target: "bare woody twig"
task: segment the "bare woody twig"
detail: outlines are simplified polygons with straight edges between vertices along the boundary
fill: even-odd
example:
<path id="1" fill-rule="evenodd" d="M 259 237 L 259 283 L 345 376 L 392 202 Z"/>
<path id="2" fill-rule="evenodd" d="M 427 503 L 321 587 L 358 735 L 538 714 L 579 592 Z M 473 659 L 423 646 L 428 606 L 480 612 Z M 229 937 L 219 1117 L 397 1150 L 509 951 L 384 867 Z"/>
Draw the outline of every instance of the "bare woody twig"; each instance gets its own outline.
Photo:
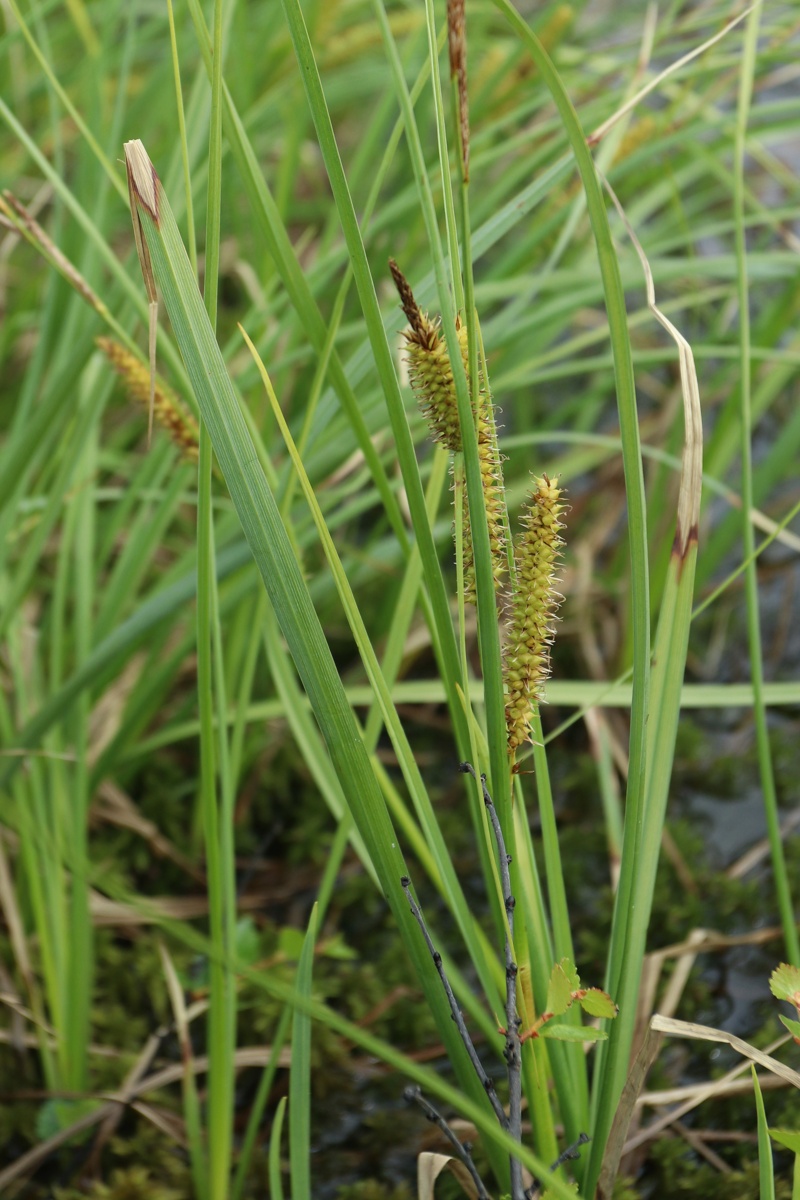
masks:
<path id="1" fill-rule="evenodd" d="M 442 1116 L 422 1095 L 418 1086 L 409 1086 L 404 1093 L 405 1099 L 418 1105 L 432 1123 L 436 1124 L 450 1143 L 454 1150 L 456 1155 L 469 1173 L 474 1183 L 478 1200 L 490 1200 L 489 1195 L 477 1171 L 471 1155 L 471 1147 L 469 1143 L 462 1143 Z"/>
<path id="2" fill-rule="evenodd" d="M 522 1144 L 521 1090 L 521 1044 L 519 1032 L 521 1022 L 517 1012 L 517 980 L 518 970 L 513 950 L 515 900 L 511 888 L 510 865 L 512 860 L 506 851 L 502 828 L 484 776 L 479 776 L 471 764 L 464 761 L 459 770 L 470 775 L 480 785 L 484 802 L 497 846 L 500 877 L 507 923 L 505 938 L 506 996 L 506 1021 L 504 1055 L 507 1065 L 509 1089 L 509 1111 L 507 1116 L 497 1096 L 495 1089 L 478 1056 L 443 966 L 441 956 L 434 946 L 420 909 L 410 890 L 410 879 L 402 876 L 401 883 L 407 894 L 411 911 L 420 928 L 443 985 L 457 1029 L 478 1077 L 486 1092 L 501 1128 L 509 1132 L 518 1145 Z M 421 1095 L 419 1088 L 410 1086 L 405 1093 L 407 1099 L 416 1102 L 445 1135 L 475 1182 L 479 1200 L 486 1200 L 488 1195 L 476 1172 L 468 1147 L 463 1145 L 441 1116 Z M 528 1188 L 524 1186 L 522 1164 L 513 1153 L 510 1158 L 511 1200 L 536 1200 L 539 1194 L 539 1182 L 535 1179 Z M 583 1132 L 576 1142 L 565 1150 L 551 1167 L 552 1172 L 569 1160 L 579 1157 L 579 1148 L 591 1139 Z"/>
<path id="3" fill-rule="evenodd" d="M 590 1135 L 582 1132 L 576 1141 L 563 1151 L 549 1169 L 554 1172 L 561 1166 L 567 1162 L 576 1160 L 580 1158 L 580 1147 L 591 1141 Z M 535 1179 L 525 1193 L 526 1200 L 538 1200 L 541 1190 L 541 1183 Z"/>
<path id="4" fill-rule="evenodd" d="M 410 879 L 404 875 L 400 881 L 407 894 L 412 914 L 419 925 L 427 946 L 440 977 L 450 1006 L 452 1017 L 480 1082 L 486 1092 L 496 1116 L 502 1128 L 507 1129 L 508 1123 L 504 1110 L 497 1096 L 493 1082 L 484 1069 L 473 1043 L 457 1001 L 444 969 L 440 953 L 435 949 L 420 909 L 410 891 Z"/>
<path id="5" fill-rule="evenodd" d="M 463 762 L 460 771 L 471 775 L 480 784 L 484 802 L 497 845 L 503 899 L 508 925 L 505 939 L 506 1001 L 506 1024 L 504 1054 L 507 1066 L 509 1087 L 509 1105 L 508 1130 L 517 1142 L 521 1142 L 521 1046 L 519 1034 L 520 1020 L 517 1011 L 517 979 L 518 969 L 514 957 L 513 945 L 515 900 L 511 888 L 510 872 L 511 856 L 507 854 L 503 834 L 498 815 L 487 787 L 485 775 L 478 776 L 470 763 Z M 518 1159 L 512 1157 L 510 1165 L 511 1173 L 511 1193 L 514 1198 L 523 1195 L 522 1166 Z"/>

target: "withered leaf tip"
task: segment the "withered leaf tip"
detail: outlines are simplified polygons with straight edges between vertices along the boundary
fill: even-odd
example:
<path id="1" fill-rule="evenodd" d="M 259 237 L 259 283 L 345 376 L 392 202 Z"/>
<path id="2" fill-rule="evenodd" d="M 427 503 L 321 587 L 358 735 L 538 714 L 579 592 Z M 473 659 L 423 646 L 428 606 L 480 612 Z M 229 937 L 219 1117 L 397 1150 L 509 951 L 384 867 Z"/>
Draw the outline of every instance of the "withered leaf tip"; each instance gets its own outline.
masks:
<path id="1" fill-rule="evenodd" d="M 157 189 L 158 177 L 141 140 L 135 139 L 124 144 L 129 186 L 132 192 L 149 212 L 155 222 L 158 223 L 158 204 Z"/>
<path id="2" fill-rule="evenodd" d="M 158 300 L 155 276 L 139 209 L 140 204 L 145 208 L 157 227 L 159 223 L 158 206 L 158 177 L 141 140 L 135 139 L 124 144 L 131 216 L 137 252 L 148 297 L 149 331 L 150 391 L 148 433 L 148 446 L 151 441 L 155 403 L 155 372 Z"/>

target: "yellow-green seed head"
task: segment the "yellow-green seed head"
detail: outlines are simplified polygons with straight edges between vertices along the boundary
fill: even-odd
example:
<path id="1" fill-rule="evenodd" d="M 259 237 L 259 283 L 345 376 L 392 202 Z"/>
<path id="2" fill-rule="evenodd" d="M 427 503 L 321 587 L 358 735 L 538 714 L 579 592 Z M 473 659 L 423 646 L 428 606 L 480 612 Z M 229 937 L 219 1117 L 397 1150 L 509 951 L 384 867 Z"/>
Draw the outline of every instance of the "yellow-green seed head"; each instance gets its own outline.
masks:
<path id="1" fill-rule="evenodd" d="M 461 436 L 454 379 L 446 344 L 440 332 L 438 323 L 431 322 L 425 314 L 421 330 L 409 329 L 406 333 L 406 356 L 411 384 L 420 407 L 428 423 L 433 439 L 455 453 L 461 450 Z"/>
<path id="2" fill-rule="evenodd" d="M 390 258 L 389 265 L 410 328 L 405 331 L 406 357 L 411 385 L 420 407 L 427 420 L 433 439 L 455 453 L 461 450 L 461 438 L 454 378 L 445 340 L 441 335 L 440 324 L 421 311 L 415 299 L 410 285 L 394 260 Z M 459 322 L 457 328 L 465 370 L 468 362 L 466 330 Z"/>
<path id="3" fill-rule="evenodd" d="M 197 461 L 199 454 L 199 432 L 193 417 L 187 412 L 176 394 L 162 383 L 156 382 L 154 401 L 154 419 L 165 428 L 188 461 Z M 95 341 L 123 381 L 131 398 L 147 410 L 150 403 L 150 376 L 148 368 L 133 354 L 118 342 L 106 337 L 99 337 Z"/>
<path id="4" fill-rule="evenodd" d="M 478 451 L 490 545 L 495 591 L 500 592 L 506 568 L 506 561 L 503 481 L 492 406 L 482 392 L 478 421 Z M 466 490 L 463 494 L 463 527 L 464 595 L 467 602 L 476 603 L 476 590 L 471 530 Z M 464 339 L 464 352 L 466 352 L 466 339 Z"/>
<path id="5" fill-rule="evenodd" d="M 390 267 L 410 328 L 405 332 L 407 361 L 411 385 L 430 428 L 433 439 L 455 454 L 463 450 L 453 369 L 439 323 L 420 311 L 409 284 L 395 262 L 390 259 Z M 506 564 L 504 529 L 504 498 L 493 408 L 485 387 L 481 386 L 478 403 L 477 435 L 481 477 L 490 542 L 495 589 L 499 592 Z M 476 598 L 472 534 L 466 492 L 462 490 L 462 545 L 465 601 L 475 603 Z M 456 328 L 463 365 L 469 382 L 469 353 L 466 327 L 457 316 Z"/>
<path id="6" fill-rule="evenodd" d="M 555 614 L 560 598 L 555 590 L 555 574 L 562 540 L 558 532 L 563 528 L 560 518 L 564 511 L 560 488 L 545 475 L 535 479 L 536 486 L 523 519 L 523 529 L 515 540 L 514 555 L 516 570 L 516 585 L 510 600 L 510 610 L 504 659 L 504 679 L 506 687 L 506 717 L 509 753 L 513 757 L 518 747 L 529 739 L 532 715 L 550 667 L 549 648 L 553 639 Z"/>

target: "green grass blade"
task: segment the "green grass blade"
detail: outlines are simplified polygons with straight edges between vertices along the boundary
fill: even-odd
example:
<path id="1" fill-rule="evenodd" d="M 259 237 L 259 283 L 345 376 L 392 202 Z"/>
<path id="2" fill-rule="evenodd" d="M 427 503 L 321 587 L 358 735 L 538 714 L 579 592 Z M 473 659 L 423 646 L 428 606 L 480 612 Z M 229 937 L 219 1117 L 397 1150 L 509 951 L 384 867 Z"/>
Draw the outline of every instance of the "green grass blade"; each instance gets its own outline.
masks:
<path id="1" fill-rule="evenodd" d="M 304 1013 L 296 1009 L 293 1020 L 291 1042 L 291 1066 L 289 1078 L 289 1142 L 291 1189 L 292 1200 L 312 1200 L 310 1167 L 311 1149 L 310 1115 L 311 1065 L 311 1019 Z M 317 931 L 318 908 L 315 904 L 312 910 L 299 961 L 295 985 L 298 995 L 311 998 L 313 963 Z"/>
<path id="2" fill-rule="evenodd" d="M 281 1141 L 287 1097 L 283 1096 L 278 1104 L 273 1121 L 270 1139 L 269 1156 L 269 1194 L 272 1200 L 283 1200 L 284 1194 L 283 1190 L 281 1160 Z"/>
<path id="3" fill-rule="evenodd" d="M 160 942 L 159 950 L 182 1056 L 185 1068 L 182 1080 L 182 1097 L 191 1173 L 197 1200 L 208 1200 L 208 1158 L 203 1140 L 201 1109 L 196 1077 L 193 1067 L 193 1053 L 184 995 L 176 969 L 165 945 Z"/>
<path id="4" fill-rule="evenodd" d="M 381 663 L 381 672 L 391 692 L 400 670 L 408 632 L 413 618 L 422 583 L 422 567 L 418 548 L 415 544 L 407 560 L 405 573 L 387 638 Z M 435 521 L 445 483 L 448 476 L 449 456 L 445 451 L 438 448 L 434 452 L 434 459 L 428 484 L 426 499 L 430 521 L 432 525 Z M 365 740 L 370 753 L 374 752 L 378 742 L 383 721 L 380 705 L 376 696 L 373 701 L 365 723 Z"/>
<path id="5" fill-rule="evenodd" d="M 175 89 L 176 107 L 184 182 L 187 228 L 188 251 L 194 274 L 197 276 L 197 251 L 189 153 L 180 69 L 180 60 L 178 49 L 172 0 L 167 0 L 167 8 Z"/>
<path id="6" fill-rule="evenodd" d="M 292 734 L 316 785 L 324 798 L 332 815 L 338 823 L 351 818 L 345 792 L 335 774 L 331 772 L 327 753 L 311 716 L 303 702 L 303 697 L 285 653 L 274 614 L 267 612 L 263 624 L 264 645 L 272 678 L 281 701 Z M 379 882 L 374 867 L 358 830 L 354 829 L 351 836 L 352 843 L 362 862 L 379 887 Z"/>
<path id="7" fill-rule="evenodd" d="M 488 1107 L 488 1102 L 469 1065 L 449 1013 L 433 963 L 423 945 L 400 882 L 407 870 L 340 678 L 273 497 L 257 459 L 239 404 L 208 321 L 163 188 L 140 142 L 127 147 L 132 156 L 137 208 L 158 284 L 231 496 L 341 783 L 345 786 L 351 811 L 374 864 L 464 1091 Z"/>
<path id="8" fill-rule="evenodd" d="M 759 1200 L 775 1200 L 775 1186 L 772 1143 L 770 1138 L 763 1097 L 757 1075 L 755 1064 L 751 1064 L 751 1070 L 756 1108 L 759 1163 Z"/>
<path id="9" fill-rule="evenodd" d="M 197 573 L 193 571 L 170 586 L 162 589 L 143 603 L 134 614 L 120 625 L 99 644 L 67 680 L 53 692 L 25 724 L 17 736 L 17 746 L 21 749 L 36 750 L 47 732 L 64 720 L 71 704 L 85 689 L 102 685 L 156 629 L 195 597 L 197 586 Z M 248 564 L 252 557 L 246 542 L 239 542 L 219 552 L 216 564 L 218 578 L 223 578 Z M 15 755 L 0 762 L 0 786 L 6 786 L 25 762 L 24 755 Z"/>
<path id="10" fill-rule="evenodd" d="M 227 731 L 221 719 L 227 708 L 214 563 L 215 547 L 212 500 L 213 445 L 205 421 L 201 418 L 199 440 L 197 540 L 198 568 L 197 639 L 197 681 L 200 718 L 200 799 L 209 885 L 209 910 L 212 941 L 218 951 L 211 963 L 209 1023 L 209 1088 L 207 1117 L 209 1141 L 209 1200 L 224 1200 L 229 1195 L 234 1094 L 234 1056 L 236 1037 L 236 982 L 224 964 L 231 957 L 235 943 L 236 899 L 236 875 L 233 839 L 233 790 L 230 776 Z M 212 331 L 216 330 L 219 282 L 222 140 L 222 0 L 215 0 L 214 13 L 206 220 L 204 303 Z"/>
<path id="11" fill-rule="evenodd" d="M 753 506 L 750 316 L 750 303 L 744 221 L 744 182 L 747 126 L 753 87 L 761 6 L 756 4 L 750 14 L 745 30 L 735 137 L 734 212 L 736 224 L 737 287 L 739 307 L 741 474 L 744 555 L 748 562 L 745 572 L 748 640 L 751 679 L 754 693 L 754 718 L 759 768 L 775 885 L 787 956 L 791 964 L 800 965 L 800 944 L 781 834 L 774 772 L 763 692 L 763 655 L 761 637 L 758 580 L 754 556 L 755 542 L 753 525 L 749 515 Z"/>
<path id="12" fill-rule="evenodd" d="M 282 221 L 279 209 L 265 181 L 258 159 L 228 90 L 224 86 L 224 103 L 223 124 L 226 137 L 236 161 L 258 227 L 311 343 L 318 355 L 324 354 L 327 335 L 326 325 L 298 261 L 293 247 Z M 408 549 L 408 537 L 396 498 L 374 447 L 355 395 L 335 350 L 331 353 L 330 376 L 342 405 L 351 423 L 361 449 L 369 466 L 393 529 L 401 545 Z M 189 8 L 198 33 L 198 43 L 210 76 L 212 63 L 204 17 L 198 0 L 189 0 Z"/>
<path id="13" fill-rule="evenodd" d="M 436 866 L 437 876 L 444 886 L 444 895 L 455 917 L 466 945 L 470 950 L 478 973 L 492 1007 L 499 1005 L 500 999 L 479 941 L 475 939 L 472 918 L 447 846 L 412 751 L 395 706 L 342 563 L 282 412 L 267 372 L 250 338 L 243 332 L 248 346 L 258 364 L 275 418 L 288 449 L 303 492 L 307 501 L 342 603 L 386 729 L 391 739 L 407 787 L 411 795 L 419 824 Z"/>
<path id="14" fill-rule="evenodd" d="M 558 1200 L 575 1200 L 574 1189 L 552 1174 L 544 1161 L 525 1146 L 520 1147 L 498 1124 L 491 1109 L 477 1097 L 463 1094 L 438 1071 L 404 1054 L 395 1047 L 312 996 L 300 994 L 294 986 L 281 979 L 276 972 L 260 971 L 236 961 L 228 964 L 243 981 L 331 1029 L 347 1041 L 362 1048 L 366 1053 L 379 1059 L 403 1076 L 420 1085 L 427 1095 L 438 1097 L 445 1105 L 463 1113 L 491 1143 L 504 1153 L 516 1153 L 524 1165 L 543 1181 Z M 131 903 L 173 938 L 203 957 L 209 957 L 214 952 L 208 938 L 191 926 L 165 917 L 162 910 L 149 908 L 144 898 L 129 895 L 112 887 L 111 894 L 122 902 Z"/>
<path id="15" fill-rule="evenodd" d="M 123 199 L 125 195 L 124 186 L 113 166 L 106 156 L 91 129 L 60 83 L 53 69 L 45 56 L 39 43 L 31 32 L 16 0 L 9 0 L 9 6 L 14 15 L 15 20 L 22 32 L 29 47 L 39 63 L 43 73 L 64 108 L 74 122 L 89 146 L 107 178 Z"/>
<path id="16" fill-rule="evenodd" d="M 89 906 L 89 805 L 88 770 L 89 698 L 84 694 L 76 705 L 70 725 L 77 759 L 69 784 L 72 811 L 63 813 L 67 845 L 67 862 L 70 868 L 68 963 L 66 1004 L 69 1017 L 65 1030 L 70 1066 L 68 1086 L 77 1091 L 86 1090 L 88 1082 L 88 1047 L 91 1031 L 91 1001 L 94 976 L 94 935 Z M 74 610 L 75 648 L 79 661 L 88 655 L 92 639 L 92 614 L 95 582 L 94 553 L 96 530 L 93 495 L 85 488 L 71 504 L 68 520 L 72 536 L 65 538 L 71 560 L 67 569 L 72 578 L 72 603 Z M 96 467 L 97 426 L 93 425 L 81 456 L 81 469 L 90 479 Z"/>
<path id="17" fill-rule="evenodd" d="M 611 235 L 603 197 L 581 124 L 557 72 L 537 37 L 508 0 L 493 0 L 530 52 L 556 104 L 583 183 L 600 266 L 612 345 L 628 510 L 633 628 L 633 687 L 623 869 L 615 910 L 607 985 L 613 995 L 619 990 L 629 952 L 628 903 L 641 824 L 646 762 L 645 749 L 648 707 L 650 648 L 650 606 L 645 497 L 630 339 L 620 270 Z M 609 1126 L 621 1090 L 628 1051 L 617 1035 L 617 1045 L 598 1055 L 595 1090 L 599 1098 L 594 1110 L 607 1116 Z M 607 1134 L 594 1129 L 588 1180 L 596 1179 Z"/>
<path id="18" fill-rule="evenodd" d="M 355 283 L 364 316 L 371 348 L 386 402 L 415 535 L 418 542 L 433 613 L 435 634 L 442 663 L 443 675 L 448 688 L 454 722 L 460 734 L 459 744 L 467 745 L 465 722 L 460 712 L 455 688 L 461 677 L 455 637 L 440 565 L 427 515 L 418 466 L 395 369 L 351 196 L 349 191 L 317 67 L 298 0 L 282 0 L 318 139 L 346 242 Z"/>
<path id="19" fill-rule="evenodd" d="M 509 841 L 508 850 L 513 855 L 513 827 L 510 817 L 510 777 L 508 767 L 503 685 L 491 555 L 477 439 L 466 375 L 456 332 L 454 300 L 449 286 L 447 266 L 440 239 L 434 202 L 409 93 L 383 4 L 374 0 L 374 6 L 379 22 L 404 119 L 406 135 L 431 254 L 443 329 L 456 388 L 465 466 L 477 585 L 481 662 L 485 684 L 485 697 L 492 797 Z M 434 58 L 438 51 L 433 29 L 428 35 L 433 77 L 439 77 Z M 442 139 L 444 135 L 441 96 L 437 88 L 434 100 L 439 116 L 437 123 Z M 460 743 L 465 753 L 470 743 L 462 724 Z M 451 703 L 452 718 L 458 723 L 461 716 L 458 703 Z M 459 679 L 461 673 L 456 656 L 453 666 L 453 679 Z M 458 271 L 458 263 L 450 265 L 453 275 Z M 473 377 L 477 387 L 477 371 Z"/>
<path id="20" fill-rule="evenodd" d="M 213 571 L 213 540 L 210 486 L 213 449 L 207 432 L 201 425 L 198 498 L 197 677 L 200 723 L 200 804 L 208 881 L 210 926 L 216 953 L 211 966 L 209 1022 L 209 1104 L 207 1116 L 210 1142 L 209 1193 L 211 1200 L 223 1200 L 229 1185 L 233 1091 L 233 1051 L 235 1043 L 235 983 L 225 965 L 225 947 L 232 951 L 235 916 L 235 873 L 232 860 L 230 814 L 218 794 L 218 759 L 214 701 L 217 693 L 214 665 L 214 623 L 216 610 Z M 227 786 L 220 770 L 220 792 Z M 227 728 L 220 730 L 220 744 L 227 735 Z"/>
<path id="21" fill-rule="evenodd" d="M 231 1200 L 241 1200 L 251 1165 L 259 1130 L 269 1096 L 279 1064 L 280 1054 L 288 1035 L 293 1010 L 285 1004 L 272 1038 L 270 1059 L 262 1074 L 249 1116 L 239 1155 L 239 1159 L 231 1193 Z M 273 1120 L 272 1137 L 279 1148 L 283 1115 L 287 1098 L 283 1096 L 279 1102 Z M 270 1195 L 277 1196 L 272 1175 L 272 1140 L 269 1151 Z M 278 1161 L 278 1179 L 280 1182 L 280 1166 Z"/>

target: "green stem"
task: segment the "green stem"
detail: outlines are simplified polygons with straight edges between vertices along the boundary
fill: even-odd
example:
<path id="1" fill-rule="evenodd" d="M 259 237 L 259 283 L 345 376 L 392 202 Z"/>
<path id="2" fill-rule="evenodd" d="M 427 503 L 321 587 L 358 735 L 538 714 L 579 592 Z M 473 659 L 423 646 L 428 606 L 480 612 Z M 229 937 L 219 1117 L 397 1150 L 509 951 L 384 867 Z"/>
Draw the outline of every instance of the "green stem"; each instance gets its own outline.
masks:
<path id="1" fill-rule="evenodd" d="M 746 566 L 745 589 L 747 612 L 747 629 L 751 677 L 754 696 L 754 717 L 759 768 L 777 899 L 788 960 L 800 966 L 800 947 L 782 840 L 763 686 L 763 657 L 761 637 L 754 529 L 750 514 L 754 503 L 753 490 L 752 445 L 750 322 L 747 253 L 745 237 L 745 162 L 748 119 L 752 97 L 761 7 L 757 2 L 750 14 L 745 28 L 735 138 L 734 205 L 739 313 L 740 386 L 740 419 L 742 479 L 742 529 Z"/>
<path id="2" fill-rule="evenodd" d="M 213 450 L 207 427 L 201 419 L 198 482 L 198 595 L 197 618 L 198 689 L 201 720 L 201 789 L 204 833 L 209 881 L 209 903 L 212 943 L 218 949 L 210 968 L 208 1137 L 209 1141 L 209 1200 L 226 1200 L 229 1191 L 232 1141 L 234 1051 L 236 1036 L 236 982 L 228 966 L 235 944 L 236 901 L 232 819 L 233 809 L 226 727 L 220 718 L 226 710 L 223 661 L 216 589 L 212 491 Z M 205 262 L 204 301 L 212 329 L 216 328 L 218 302 L 221 204 L 223 0 L 215 0 L 214 12 Z M 215 708 L 218 730 L 214 729 Z"/>

